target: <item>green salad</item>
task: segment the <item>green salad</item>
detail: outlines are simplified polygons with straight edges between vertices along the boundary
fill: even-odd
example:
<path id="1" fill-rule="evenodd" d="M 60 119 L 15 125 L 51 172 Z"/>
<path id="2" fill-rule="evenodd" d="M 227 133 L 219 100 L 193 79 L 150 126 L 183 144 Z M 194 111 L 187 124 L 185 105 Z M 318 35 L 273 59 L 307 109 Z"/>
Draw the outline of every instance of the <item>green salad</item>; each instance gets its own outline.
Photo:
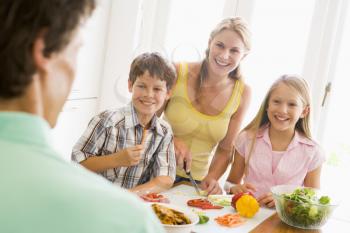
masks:
<path id="1" fill-rule="evenodd" d="M 327 219 L 327 217 L 331 211 L 329 204 L 331 200 L 328 196 L 322 196 L 318 198 L 315 191 L 310 188 L 297 188 L 293 193 L 289 194 L 282 194 L 278 200 L 279 204 L 278 207 L 281 208 L 281 213 L 294 225 L 306 227 L 318 225 Z"/>

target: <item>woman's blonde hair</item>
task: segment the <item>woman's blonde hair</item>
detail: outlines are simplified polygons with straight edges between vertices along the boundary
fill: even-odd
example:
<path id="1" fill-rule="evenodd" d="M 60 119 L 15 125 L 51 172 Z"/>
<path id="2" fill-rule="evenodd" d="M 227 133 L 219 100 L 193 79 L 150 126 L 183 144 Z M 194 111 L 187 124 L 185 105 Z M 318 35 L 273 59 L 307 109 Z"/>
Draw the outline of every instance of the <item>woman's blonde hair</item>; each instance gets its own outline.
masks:
<path id="1" fill-rule="evenodd" d="M 227 18 L 222 20 L 212 31 L 209 38 L 209 43 L 207 44 L 210 44 L 214 37 L 221 32 L 225 30 L 229 30 L 234 32 L 238 34 L 242 40 L 243 43 L 245 47 L 245 53 L 249 52 L 251 48 L 251 34 L 249 30 L 246 22 L 240 17 L 236 17 L 232 18 Z M 199 74 L 199 76 L 198 81 L 199 79 L 198 86 L 200 87 L 204 80 L 207 78 L 208 74 L 208 68 L 209 46 L 206 50 L 205 55 L 206 55 L 203 61 L 202 62 Z M 229 77 L 234 79 L 238 79 L 242 78 L 241 70 L 239 64 L 234 70 L 229 73 Z"/>
<path id="2" fill-rule="evenodd" d="M 296 91 L 300 96 L 304 107 L 309 107 L 309 112 L 304 117 L 299 119 L 296 124 L 295 129 L 304 136 L 311 139 L 310 120 L 310 109 L 311 99 L 308 85 L 306 81 L 296 75 L 283 75 L 273 83 L 265 97 L 256 116 L 253 119 L 242 131 L 246 131 L 248 133 L 248 137 L 252 139 L 247 159 L 246 158 L 245 174 L 247 174 L 248 167 L 250 158 L 254 149 L 256 138 L 258 133 L 261 128 L 269 123 L 269 119 L 266 111 L 268 107 L 269 101 L 271 94 L 280 84 L 284 84 L 290 88 Z"/>

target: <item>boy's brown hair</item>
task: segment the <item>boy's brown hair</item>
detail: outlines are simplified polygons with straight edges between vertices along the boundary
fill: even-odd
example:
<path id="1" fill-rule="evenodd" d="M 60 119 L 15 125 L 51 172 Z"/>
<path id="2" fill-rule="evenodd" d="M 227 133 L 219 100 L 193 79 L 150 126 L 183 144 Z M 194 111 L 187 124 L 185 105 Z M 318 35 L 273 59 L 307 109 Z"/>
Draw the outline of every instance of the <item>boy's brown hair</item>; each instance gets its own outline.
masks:
<path id="1" fill-rule="evenodd" d="M 176 76 L 176 72 L 174 66 L 165 59 L 158 53 L 143 53 L 135 58 L 132 63 L 130 68 L 129 77 L 129 81 L 131 82 L 132 86 L 138 77 L 143 75 L 147 71 L 149 72 L 150 76 L 155 77 L 161 80 L 166 82 L 167 90 L 170 90 L 174 83 Z"/>

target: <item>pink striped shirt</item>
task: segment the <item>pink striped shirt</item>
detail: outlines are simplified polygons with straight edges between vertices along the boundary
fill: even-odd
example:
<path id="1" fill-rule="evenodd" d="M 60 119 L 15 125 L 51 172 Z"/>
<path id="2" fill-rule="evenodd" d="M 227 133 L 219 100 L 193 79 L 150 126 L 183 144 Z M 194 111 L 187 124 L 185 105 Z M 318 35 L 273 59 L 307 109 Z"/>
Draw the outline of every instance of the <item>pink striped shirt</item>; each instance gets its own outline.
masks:
<path id="1" fill-rule="evenodd" d="M 288 147 L 287 150 L 281 153 L 272 151 L 271 142 L 269 136 L 269 127 L 263 127 L 257 136 L 256 143 L 249 161 L 248 174 L 244 179 L 244 182 L 253 184 L 257 190 L 254 196 L 258 197 L 265 193 L 270 192 L 270 188 L 275 185 L 286 184 L 303 185 L 307 173 L 321 166 L 325 159 L 325 155 L 320 146 L 314 141 L 303 136 L 296 131 L 295 135 Z M 236 141 L 236 151 L 247 160 L 252 140 L 246 132 L 242 132 L 238 137 Z M 281 158 L 274 158 L 274 156 L 278 156 Z"/>

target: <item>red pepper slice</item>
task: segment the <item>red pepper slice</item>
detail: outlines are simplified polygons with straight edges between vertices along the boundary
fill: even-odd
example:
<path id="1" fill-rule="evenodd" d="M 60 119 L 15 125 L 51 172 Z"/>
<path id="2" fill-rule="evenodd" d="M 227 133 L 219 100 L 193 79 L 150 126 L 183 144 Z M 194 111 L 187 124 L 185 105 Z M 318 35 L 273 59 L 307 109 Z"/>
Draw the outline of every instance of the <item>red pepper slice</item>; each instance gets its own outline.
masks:
<path id="1" fill-rule="evenodd" d="M 187 202 L 187 205 L 190 206 L 200 208 L 205 210 L 206 209 L 220 209 L 224 208 L 221 206 L 214 205 L 206 199 L 192 199 Z"/>

